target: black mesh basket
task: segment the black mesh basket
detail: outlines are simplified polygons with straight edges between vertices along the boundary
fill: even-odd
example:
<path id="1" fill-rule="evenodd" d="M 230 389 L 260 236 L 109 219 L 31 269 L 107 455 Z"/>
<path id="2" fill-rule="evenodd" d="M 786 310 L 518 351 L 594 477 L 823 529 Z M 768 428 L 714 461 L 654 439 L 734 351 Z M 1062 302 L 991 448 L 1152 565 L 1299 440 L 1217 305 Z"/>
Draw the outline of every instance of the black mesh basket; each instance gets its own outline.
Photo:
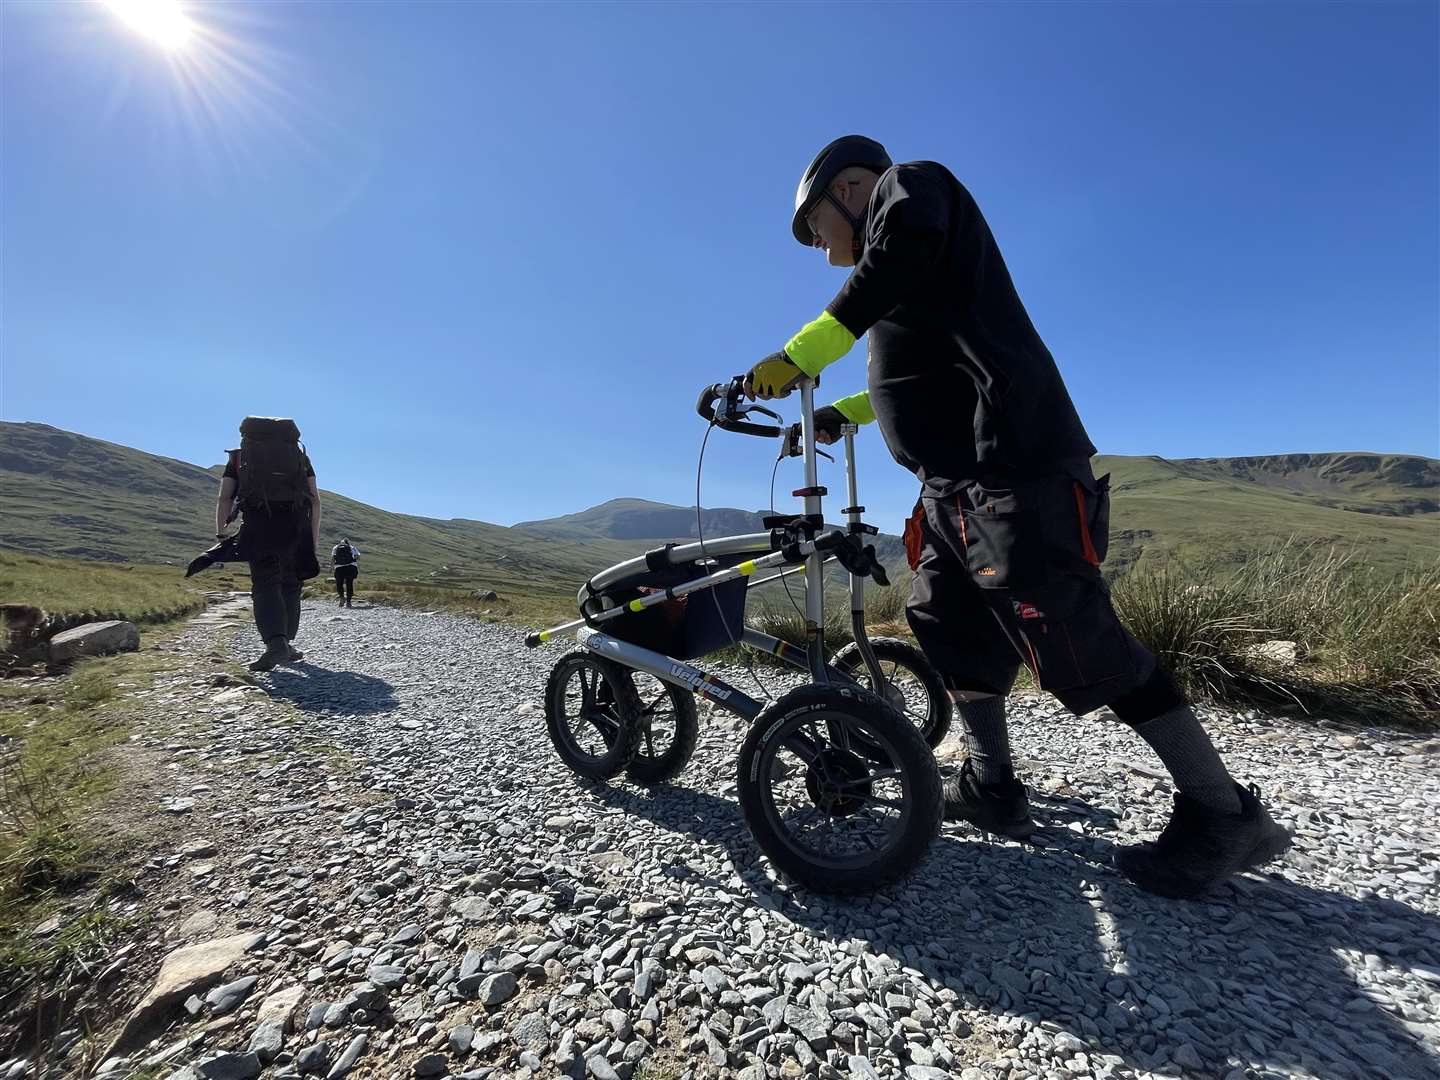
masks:
<path id="1" fill-rule="evenodd" d="M 695 659 L 739 641 L 743 633 L 747 580 L 742 577 L 713 587 L 667 600 L 639 612 L 631 612 L 593 625 L 605 633 L 632 644 L 679 659 Z M 695 579 L 750 556 L 716 560 L 720 565 L 707 568 L 692 563 L 649 572 L 592 596 L 581 608 L 587 618 L 605 609 Z"/>

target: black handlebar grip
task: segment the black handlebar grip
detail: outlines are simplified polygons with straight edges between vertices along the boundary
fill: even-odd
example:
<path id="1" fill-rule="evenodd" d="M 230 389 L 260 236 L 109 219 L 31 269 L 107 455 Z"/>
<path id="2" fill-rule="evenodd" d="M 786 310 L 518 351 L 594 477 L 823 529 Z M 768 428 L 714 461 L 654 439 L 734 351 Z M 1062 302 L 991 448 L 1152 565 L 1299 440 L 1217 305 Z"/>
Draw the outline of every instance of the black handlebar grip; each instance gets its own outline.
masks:
<path id="1" fill-rule="evenodd" d="M 703 389 L 697 401 L 696 410 L 700 416 L 710 422 L 714 422 L 714 411 L 713 406 L 716 400 L 724 396 L 726 388 L 723 384 L 713 384 Z"/>
<path id="2" fill-rule="evenodd" d="M 526 646 L 530 648 L 534 648 L 541 644 L 541 639 L 539 633 L 530 633 L 525 639 Z"/>

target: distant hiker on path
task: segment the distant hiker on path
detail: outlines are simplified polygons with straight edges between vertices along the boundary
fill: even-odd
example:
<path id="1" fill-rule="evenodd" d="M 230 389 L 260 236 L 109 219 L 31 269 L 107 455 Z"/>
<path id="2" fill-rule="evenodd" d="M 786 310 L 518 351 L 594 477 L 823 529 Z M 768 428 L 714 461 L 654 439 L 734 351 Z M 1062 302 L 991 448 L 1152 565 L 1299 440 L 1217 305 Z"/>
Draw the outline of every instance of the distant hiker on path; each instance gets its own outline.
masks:
<path id="1" fill-rule="evenodd" d="M 352 606 L 354 583 L 358 575 L 358 564 L 359 550 L 345 537 L 332 548 L 332 563 L 334 570 L 334 579 L 340 605 L 348 608 Z"/>
<path id="2" fill-rule="evenodd" d="M 300 621 L 302 581 L 320 573 L 316 556 L 320 527 L 320 502 L 314 470 L 300 441 L 299 429 L 291 419 L 248 417 L 240 424 L 241 446 L 229 452 L 216 507 L 216 538 L 224 540 L 226 528 L 238 513 L 242 517 L 237 546 L 249 563 L 255 623 L 266 651 L 248 667 L 265 672 L 278 664 L 298 662 L 304 655 L 293 647 Z"/>
<path id="3" fill-rule="evenodd" d="M 893 164 L 883 145 L 862 136 L 844 136 L 825 147 L 801 176 L 791 229 L 799 243 L 824 249 L 832 266 L 855 268 L 821 315 L 750 370 L 745 387 L 752 397 L 784 397 L 805 377 L 815 378 L 868 332 L 868 390 L 815 410 L 819 441 L 835 442 L 843 423 L 877 422 L 893 457 L 921 480 L 921 498 L 904 533 L 914 575 L 906 619 L 945 683 L 963 723 L 968 758 L 944 786 L 946 816 L 1019 840 L 1035 831 L 1026 791 L 1013 772 L 1004 703 L 1023 659 L 1041 685 L 1078 716 L 1107 705 L 1158 754 L 1178 789 L 1172 818 L 1157 841 L 1119 849 L 1117 868 L 1143 889 L 1176 898 L 1196 895 L 1217 881 L 1268 861 L 1287 849 L 1290 839 L 1260 804 L 1257 790 L 1234 782 L 1181 691 L 1153 654 L 1120 626 L 1099 569 L 1109 543 L 1109 477 L 1095 480 L 1089 460 L 1094 450 L 1051 355 L 1028 318 L 988 224 L 971 195 L 943 165 L 927 161 Z"/>

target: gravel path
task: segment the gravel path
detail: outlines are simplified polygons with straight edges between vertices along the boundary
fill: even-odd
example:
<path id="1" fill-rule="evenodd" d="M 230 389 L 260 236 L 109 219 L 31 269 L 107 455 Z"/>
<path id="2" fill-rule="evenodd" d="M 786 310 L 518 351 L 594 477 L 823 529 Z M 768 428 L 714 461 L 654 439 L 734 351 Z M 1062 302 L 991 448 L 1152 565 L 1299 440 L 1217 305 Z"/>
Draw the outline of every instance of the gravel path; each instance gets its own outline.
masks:
<path id="1" fill-rule="evenodd" d="M 154 725 L 145 739 L 171 762 L 166 796 L 194 799 L 193 834 L 221 840 L 192 890 L 170 905 L 175 926 L 203 909 L 212 933 L 252 929 L 266 937 L 230 977 L 257 975 L 226 1024 L 197 999 L 190 1026 L 111 1068 L 111 1076 L 146 1059 L 183 1078 L 266 1075 L 530 1077 L 563 1074 L 648 1080 L 692 1076 L 953 1077 L 1432 1077 L 1440 1074 L 1440 920 L 1437 741 L 1207 709 L 1209 727 L 1238 778 L 1256 782 L 1297 845 L 1272 875 L 1238 878 L 1201 902 L 1175 903 L 1139 893 L 1109 867 L 1114 844 L 1154 835 L 1168 814 L 1169 787 L 1149 750 L 1114 720 L 1069 718 L 1050 698 L 1013 697 L 1015 744 L 1043 826 L 1033 846 L 991 840 L 951 824 L 913 879 L 874 897 L 834 901 L 775 883 L 753 846 L 733 798 L 738 722 L 703 707 L 701 745 L 676 787 L 590 786 L 561 767 L 544 732 L 541 687 L 563 645 L 527 651 L 518 632 L 451 615 L 307 605 L 301 643 L 309 661 L 258 679 L 270 696 L 191 681 L 157 691 L 157 704 L 183 705 L 194 725 L 185 739 Z M 250 1055 L 261 999 L 290 987 L 303 998 L 281 1049 Z M 213 621 L 193 631 L 187 649 L 223 640 L 231 658 L 250 657 L 254 633 Z M 195 861 L 178 852 L 165 867 L 195 872 Z"/>

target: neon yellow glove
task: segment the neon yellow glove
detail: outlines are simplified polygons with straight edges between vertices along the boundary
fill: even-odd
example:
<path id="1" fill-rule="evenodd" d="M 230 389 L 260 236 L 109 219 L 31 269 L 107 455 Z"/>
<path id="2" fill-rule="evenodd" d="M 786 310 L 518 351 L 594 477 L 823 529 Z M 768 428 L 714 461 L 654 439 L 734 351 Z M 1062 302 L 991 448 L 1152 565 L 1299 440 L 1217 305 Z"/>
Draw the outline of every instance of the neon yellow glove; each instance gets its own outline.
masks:
<path id="1" fill-rule="evenodd" d="M 764 358 L 754 365 L 746 377 L 744 387 L 747 395 L 764 399 L 782 398 L 788 395 L 805 375 L 790 359 L 783 350 Z"/>

